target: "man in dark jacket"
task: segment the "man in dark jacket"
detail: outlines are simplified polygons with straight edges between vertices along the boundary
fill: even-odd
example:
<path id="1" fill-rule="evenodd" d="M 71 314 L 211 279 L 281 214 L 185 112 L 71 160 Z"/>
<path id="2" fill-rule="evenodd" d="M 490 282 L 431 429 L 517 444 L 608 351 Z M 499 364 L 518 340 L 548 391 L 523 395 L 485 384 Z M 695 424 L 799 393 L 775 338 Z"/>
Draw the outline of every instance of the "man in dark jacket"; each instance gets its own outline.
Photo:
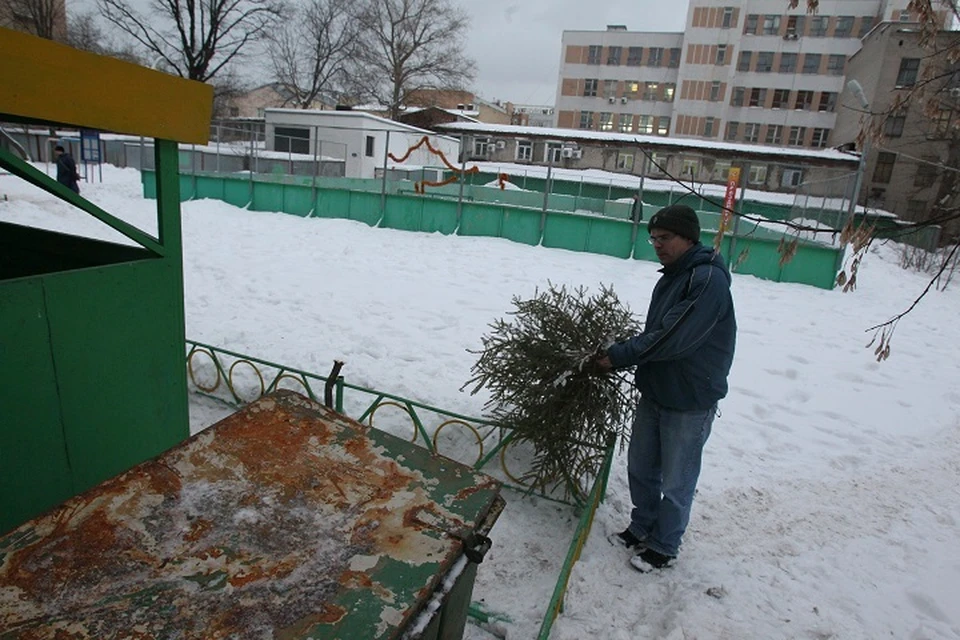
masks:
<path id="1" fill-rule="evenodd" d="M 635 552 L 630 565 L 643 572 L 668 566 L 676 558 L 689 518 L 701 464 L 702 449 L 710 433 L 719 400 L 727 394 L 727 378 L 733 359 L 736 337 L 736 321 L 730 289 L 731 276 L 720 254 L 699 242 L 700 230 L 697 214 L 687 205 L 674 205 L 658 211 L 649 222 L 650 243 L 654 246 L 664 274 L 654 288 L 643 333 L 612 345 L 595 363 L 600 371 L 636 366 L 635 383 L 641 393 L 628 450 L 628 478 L 633 508 L 629 527 L 610 540 Z"/>
<path id="2" fill-rule="evenodd" d="M 79 194 L 80 192 L 78 184 L 79 178 L 75 161 L 70 153 L 65 151 L 63 146 L 58 145 L 55 147 L 54 154 L 56 159 L 57 175 L 57 181 Z"/>

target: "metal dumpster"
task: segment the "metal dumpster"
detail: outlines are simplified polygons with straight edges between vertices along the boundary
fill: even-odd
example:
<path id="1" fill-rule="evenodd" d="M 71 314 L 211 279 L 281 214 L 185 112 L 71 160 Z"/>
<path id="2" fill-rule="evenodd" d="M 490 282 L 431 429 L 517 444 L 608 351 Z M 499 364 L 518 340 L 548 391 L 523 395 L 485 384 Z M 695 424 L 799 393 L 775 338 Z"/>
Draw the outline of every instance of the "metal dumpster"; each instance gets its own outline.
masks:
<path id="1" fill-rule="evenodd" d="M 292 392 L 281 391 L 267 396 L 168 451 L 69 500 L 0 538 L 0 637 L 27 640 L 46 638 L 226 639 L 239 638 L 318 639 L 461 638 L 477 565 L 490 542 L 486 535 L 504 506 L 498 481 L 390 435 L 365 426 Z"/>

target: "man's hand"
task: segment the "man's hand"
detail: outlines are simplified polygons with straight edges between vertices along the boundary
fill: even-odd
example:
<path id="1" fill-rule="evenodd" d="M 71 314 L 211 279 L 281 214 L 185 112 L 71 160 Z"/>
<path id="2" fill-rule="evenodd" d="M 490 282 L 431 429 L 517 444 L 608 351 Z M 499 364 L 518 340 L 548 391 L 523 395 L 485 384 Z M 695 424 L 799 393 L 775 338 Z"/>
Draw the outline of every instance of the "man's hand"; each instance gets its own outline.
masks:
<path id="1" fill-rule="evenodd" d="M 603 375 L 609 373 L 613 368 L 608 356 L 604 355 L 602 356 L 594 356 L 584 361 L 581 367 L 581 371 L 588 375 Z"/>

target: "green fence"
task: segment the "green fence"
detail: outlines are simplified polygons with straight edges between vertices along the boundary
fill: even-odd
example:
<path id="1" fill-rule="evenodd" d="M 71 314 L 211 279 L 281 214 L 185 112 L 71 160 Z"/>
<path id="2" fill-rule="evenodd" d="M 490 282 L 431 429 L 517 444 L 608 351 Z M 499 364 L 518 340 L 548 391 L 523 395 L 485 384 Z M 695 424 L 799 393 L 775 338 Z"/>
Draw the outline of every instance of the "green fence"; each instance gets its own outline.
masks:
<path id="1" fill-rule="evenodd" d="M 229 175 L 180 175 L 182 199 L 213 198 L 253 210 L 283 212 L 301 216 L 350 219 L 385 228 L 470 236 L 500 237 L 525 244 L 644 260 L 657 260 L 654 252 L 647 242 L 646 222 L 633 223 L 629 218 L 629 202 L 604 201 L 602 213 L 586 213 L 582 210 L 583 196 L 550 193 L 544 210 L 544 195 L 479 185 L 464 185 L 464 197 L 459 199 L 459 184 L 430 190 L 424 195 L 413 193 L 411 182 L 284 176 Z M 827 289 L 833 288 L 842 253 L 838 248 L 801 240 L 792 259 L 782 264 L 780 249 L 785 234 L 741 219 L 734 233 L 726 233 L 720 247 L 735 272 L 774 281 L 801 283 Z M 714 242 L 719 213 L 701 211 L 702 241 L 706 244 Z M 153 173 L 143 171 L 144 196 L 154 198 Z M 531 194 L 537 196 L 538 205 L 530 201 Z"/>

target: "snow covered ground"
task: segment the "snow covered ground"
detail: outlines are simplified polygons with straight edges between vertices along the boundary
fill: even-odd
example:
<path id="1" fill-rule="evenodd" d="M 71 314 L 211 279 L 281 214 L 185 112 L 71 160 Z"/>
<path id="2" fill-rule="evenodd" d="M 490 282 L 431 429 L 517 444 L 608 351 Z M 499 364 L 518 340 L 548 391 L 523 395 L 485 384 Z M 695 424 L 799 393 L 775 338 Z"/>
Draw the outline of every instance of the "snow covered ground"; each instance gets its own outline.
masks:
<path id="1" fill-rule="evenodd" d="M 659 638 L 667 639 L 890 638 L 917 640 L 960 638 L 960 347 L 960 287 L 932 293 L 898 327 L 889 361 L 875 363 L 864 329 L 906 308 L 926 284 L 926 277 L 899 269 L 892 246 L 878 246 L 861 267 L 857 292 L 847 294 L 735 275 L 733 287 L 740 329 L 730 391 L 706 448 L 703 476 L 678 565 L 646 576 L 629 568 L 626 553 L 608 544 L 606 534 L 624 527 L 629 511 L 624 455 L 616 457 L 607 497 L 571 579 L 565 607 L 550 636 L 556 640 Z M 497 239 L 451 237 L 369 228 L 359 223 L 244 211 L 217 201 L 184 203 L 186 333 L 193 339 L 320 373 L 328 371 L 333 358 L 345 359 L 347 380 L 477 416 L 486 397 L 460 392 L 488 323 L 511 309 L 511 296 L 527 297 L 548 281 L 571 286 L 609 284 L 640 315 L 657 276 L 657 264 L 520 245 Z M 513 618 L 508 637 L 523 640 L 535 637 L 575 522 L 566 508 L 507 492 L 508 506 L 492 533 L 494 548 L 480 569 L 474 599 Z M 101 224 L 7 175 L 0 176 L 0 219 L 116 239 Z M 155 229 L 154 201 L 143 201 L 136 171 L 104 168 L 105 184 L 82 185 L 86 197 L 147 230 Z M 199 398 L 190 409 L 197 430 L 225 410 Z M 470 625 L 467 638 L 485 640 L 491 635 Z"/>

